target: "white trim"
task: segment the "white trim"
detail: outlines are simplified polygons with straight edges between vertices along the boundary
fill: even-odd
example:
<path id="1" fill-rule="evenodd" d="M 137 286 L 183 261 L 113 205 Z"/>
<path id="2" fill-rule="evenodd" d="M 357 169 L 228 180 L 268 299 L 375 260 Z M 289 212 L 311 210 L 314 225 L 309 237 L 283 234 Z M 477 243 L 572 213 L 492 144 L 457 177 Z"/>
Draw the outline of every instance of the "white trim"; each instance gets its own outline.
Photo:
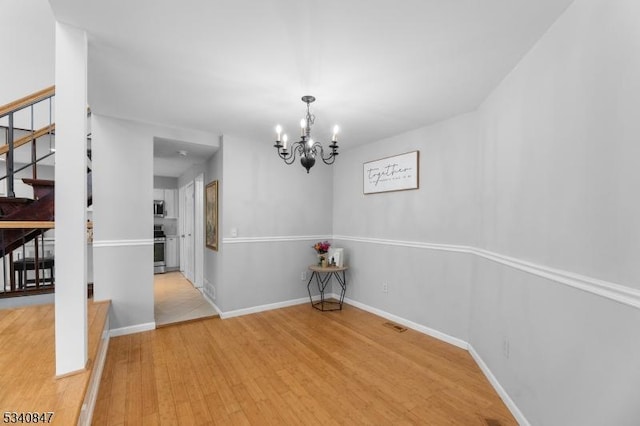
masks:
<path id="1" fill-rule="evenodd" d="M 85 400 L 82 405 L 80 417 L 78 423 L 80 425 L 91 425 L 99 388 L 101 381 L 102 374 L 106 360 L 106 356 L 108 349 L 110 336 L 109 329 L 109 316 L 107 315 L 99 347 L 99 349 L 92 372 L 88 389 L 85 395 Z"/>
<path id="2" fill-rule="evenodd" d="M 465 341 L 417 323 L 379 309 L 345 297 L 344 302 L 348 304 L 363 310 L 405 326 L 412 329 L 452 345 L 463 349 L 468 350 L 469 344 Z M 339 299 L 339 295 L 335 294 L 329 294 L 324 297 L 330 297 L 335 299 Z"/>
<path id="3" fill-rule="evenodd" d="M 472 346 L 468 342 L 398 316 L 345 297 L 344 302 L 355 307 L 371 313 L 380 317 L 388 319 L 396 323 L 403 325 L 416 331 L 430 336 L 444 342 L 468 351 L 490 383 L 499 395 L 521 426 L 530 426 L 530 424 L 514 402 L 498 381 L 489 368 Z M 221 319 L 225 319 L 302 304 L 310 302 L 308 297 L 300 298 L 278 303 L 263 305 L 231 311 L 224 313 L 205 295 L 205 297 L 213 306 L 219 312 Z M 327 298 L 339 299 L 339 295 L 332 293 L 326 295 Z M 312 300 L 316 300 L 320 297 L 315 295 Z"/>
<path id="4" fill-rule="evenodd" d="M 154 330 L 156 329 L 156 325 L 155 321 L 153 322 L 146 323 L 114 329 L 110 329 L 110 337 L 114 337 L 131 334 L 147 331 Z"/>
<path id="5" fill-rule="evenodd" d="M 510 257 L 483 249 L 467 246 L 406 241 L 336 235 L 332 240 L 338 240 L 413 248 L 425 249 L 473 254 L 479 257 L 517 269 L 562 284 L 640 309 L 640 291 L 630 287 L 593 278 L 562 270 L 541 265 Z"/>
<path id="6" fill-rule="evenodd" d="M 515 418 L 521 426 L 530 426 L 530 424 L 523 414 L 476 351 L 468 342 L 414 322 L 345 297 L 344 302 L 348 304 L 407 327 L 424 334 L 428 335 L 444 342 L 468 351 L 490 383 Z M 339 295 L 330 293 L 327 297 L 339 299 Z"/>
<path id="7" fill-rule="evenodd" d="M 480 368 L 483 373 L 505 404 L 520 426 L 530 426 L 530 424 L 526 418 L 493 374 L 487 365 L 470 343 L 468 346 L 468 350 L 472 357 Z"/>
<path id="8" fill-rule="evenodd" d="M 226 244 L 255 243 L 274 242 L 288 242 L 301 241 L 324 240 L 329 240 L 333 238 L 329 235 L 310 235 L 308 236 L 278 236 L 256 237 L 247 237 L 235 238 L 227 237 L 223 238 L 223 243 Z"/>
<path id="9" fill-rule="evenodd" d="M 134 240 L 94 240 L 93 245 L 94 248 L 107 247 L 112 247 L 135 246 L 142 246 L 153 245 L 154 241 L 153 239 L 136 239 Z"/>
<path id="10" fill-rule="evenodd" d="M 262 305 L 246 308 L 225 312 L 220 311 L 220 318 L 225 319 L 240 316 L 261 312 L 297 305 L 305 303 L 309 303 L 309 297 L 302 297 L 304 298 L 295 299 L 287 301 L 274 303 L 270 304 Z"/>
<path id="11" fill-rule="evenodd" d="M 540 265 L 481 249 L 474 249 L 474 254 L 480 257 L 499 263 L 563 284 L 625 304 L 636 308 L 640 308 L 640 291 L 626 286 L 597 279 L 562 270 Z"/>
<path id="12" fill-rule="evenodd" d="M 428 243 L 416 241 L 408 241 L 384 239 L 361 237 L 355 237 L 340 235 L 336 235 L 331 239 L 338 240 L 350 241 L 385 245 L 413 248 L 427 249 L 454 252 L 471 253 L 475 250 L 472 247 L 460 245 L 443 244 L 433 243 Z"/>
<path id="13" fill-rule="evenodd" d="M 222 315 L 221 311 L 213 301 L 209 297 L 205 292 L 201 292 L 201 293 L 207 302 L 215 309 L 218 314 L 222 319 Z"/>

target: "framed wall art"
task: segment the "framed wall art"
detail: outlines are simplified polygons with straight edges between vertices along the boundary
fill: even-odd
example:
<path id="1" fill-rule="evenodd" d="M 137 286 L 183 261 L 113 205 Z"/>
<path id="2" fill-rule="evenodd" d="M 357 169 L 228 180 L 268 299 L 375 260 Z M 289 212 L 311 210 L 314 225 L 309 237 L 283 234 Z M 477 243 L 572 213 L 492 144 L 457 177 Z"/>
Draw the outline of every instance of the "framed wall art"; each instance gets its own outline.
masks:
<path id="1" fill-rule="evenodd" d="M 363 190 L 364 194 L 372 194 L 376 193 L 417 189 L 419 188 L 419 150 L 367 162 L 363 164 Z"/>
<path id="2" fill-rule="evenodd" d="M 218 225 L 218 180 L 215 180 L 207 185 L 205 191 L 205 242 L 207 247 L 215 251 L 218 251 L 218 236 L 219 232 Z"/>

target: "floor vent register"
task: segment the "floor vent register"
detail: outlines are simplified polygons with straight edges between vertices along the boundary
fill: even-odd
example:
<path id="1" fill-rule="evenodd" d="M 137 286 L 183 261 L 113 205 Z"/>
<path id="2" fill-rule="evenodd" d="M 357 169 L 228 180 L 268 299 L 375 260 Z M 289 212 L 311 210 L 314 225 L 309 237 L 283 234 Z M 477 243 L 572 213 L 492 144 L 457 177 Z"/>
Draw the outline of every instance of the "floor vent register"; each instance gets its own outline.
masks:
<path id="1" fill-rule="evenodd" d="M 382 324 L 386 327 L 388 327 L 395 331 L 400 332 L 404 332 L 408 329 L 397 324 L 390 322 L 386 322 Z"/>

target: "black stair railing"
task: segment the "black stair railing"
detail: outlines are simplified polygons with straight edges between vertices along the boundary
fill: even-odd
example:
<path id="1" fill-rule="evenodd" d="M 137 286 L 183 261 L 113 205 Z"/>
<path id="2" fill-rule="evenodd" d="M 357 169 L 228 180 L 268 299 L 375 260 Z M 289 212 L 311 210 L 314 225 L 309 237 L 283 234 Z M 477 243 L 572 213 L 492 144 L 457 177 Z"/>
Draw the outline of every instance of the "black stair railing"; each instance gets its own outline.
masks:
<path id="1" fill-rule="evenodd" d="M 45 181 L 38 179 L 38 164 L 55 154 L 54 142 L 55 128 L 53 113 L 53 105 L 55 97 L 55 85 L 0 107 L 0 138 L 3 130 L 5 143 L 0 142 L 0 161 L 4 155 L 6 174 L 0 176 L 0 186 L 5 182 L 7 197 L 0 197 L 0 281 L 0 298 L 34 294 L 46 292 L 53 292 L 55 279 L 53 240 L 46 237 L 46 232 L 54 227 L 53 216 L 53 181 Z M 15 179 L 17 174 L 31 167 L 31 179 L 23 178 L 24 183 L 33 186 L 33 198 L 15 198 Z M 87 176 L 88 206 L 92 201 L 91 150 L 91 134 L 87 136 L 88 148 L 88 165 Z M 15 151 L 23 146 L 30 147 L 29 155 L 22 149 L 17 156 Z M 86 112 L 91 115 L 89 108 Z"/>
<path id="2" fill-rule="evenodd" d="M 5 144 L 0 146 L 0 156 L 5 155 L 5 175 L 0 177 L 0 181 L 6 178 L 6 195 L 13 198 L 15 194 L 14 180 L 16 173 L 28 167 L 32 167 L 32 178 L 37 180 L 37 163 L 53 154 L 54 149 L 52 144 L 55 127 L 53 119 L 53 103 L 55 95 L 55 85 L 0 107 L 0 123 L 7 123 L 4 129 L 5 137 Z M 31 143 L 31 154 L 22 161 L 25 165 L 19 169 L 15 170 L 16 154 L 16 148 Z M 39 157 L 36 144 L 37 140 L 44 137 L 48 138 L 50 151 Z M 19 119 L 20 125 L 16 126 L 16 114 L 20 114 Z"/>
<path id="3" fill-rule="evenodd" d="M 31 177 L 34 181 L 38 179 L 38 164 L 54 154 L 53 136 L 55 131 L 55 124 L 53 118 L 55 87 L 52 86 L 0 107 L 0 130 L 4 135 L 4 144 L 0 141 L 0 160 L 4 160 L 5 170 L 4 176 L 0 174 L 0 185 L 4 184 L 7 196 L 0 199 L 0 256 L 1 280 L 0 297 L 16 296 L 53 291 L 54 275 L 53 249 L 47 250 L 45 234 L 48 229 L 53 227 L 53 194 L 45 197 L 52 200 L 40 200 L 35 185 L 33 189 L 33 199 L 23 198 L 16 198 L 15 177 L 23 170 L 31 168 Z M 34 210 L 42 210 L 48 213 L 34 216 Z M 39 216 L 46 222 L 33 222 L 34 218 Z M 43 140 L 48 142 L 47 146 L 41 146 Z"/>
<path id="4" fill-rule="evenodd" d="M 0 298 L 30 295 L 53 292 L 55 283 L 55 265 L 53 255 L 53 246 L 44 236 L 48 228 L 53 227 L 53 222 L 45 223 L 39 223 L 36 228 L 26 222 L 3 222 L 0 231 L 0 246 L 5 246 L 8 239 L 15 243 L 15 235 L 19 236 L 18 248 L 10 251 L 1 257 L 0 267 L 2 271 L 0 275 L 2 282 L 0 289 Z M 36 237 L 31 236 L 35 233 Z"/>

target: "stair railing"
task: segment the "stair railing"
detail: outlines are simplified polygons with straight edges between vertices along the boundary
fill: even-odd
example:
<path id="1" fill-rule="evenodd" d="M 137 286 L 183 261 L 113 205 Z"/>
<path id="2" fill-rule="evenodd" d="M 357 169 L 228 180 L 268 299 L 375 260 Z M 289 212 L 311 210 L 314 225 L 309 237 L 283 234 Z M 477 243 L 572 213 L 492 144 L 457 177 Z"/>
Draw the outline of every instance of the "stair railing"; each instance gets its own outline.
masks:
<path id="1" fill-rule="evenodd" d="M 0 221 L 0 230 L 14 230 L 20 232 L 23 236 L 19 249 L 4 254 L 0 263 L 2 284 L 0 290 L 0 298 L 54 292 L 54 279 L 55 270 L 53 258 L 46 255 L 46 250 L 44 234 L 46 230 L 54 228 L 54 221 Z M 25 237 L 30 231 L 39 232 L 37 237 L 29 241 Z M 0 233 L 0 246 L 4 246 L 4 233 Z M 27 245 L 31 246 L 31 241 L 33 242 L 33 253 Z M 30 278 L 30 271 L 34 272 L 34 278 Z"/>
<path id="2" fill-rule="evenodd" d="M 14 177 L 16 173 L 29 167 L 32 167 L 32 178 L 37 179 L 37 163 L 53 154 L 52 148 L 49 153 L 37 159 L 36 139 L 48 135 L 50 140 L 55 131 L 55 125 L 53 121 L 53 99 L 55 95 L 55 86 L 52 86 L 10 103 L 4 106 L 0 107 L 0 120 L 6 119 L 7 123 L 5 140 L 6 139 L 5 145 L 0 146 L 0 155 L 6 155 L 6 172 L 4 176 L 0 177 L 0 181 L 6 178 L 7 192 L 7 196 L 11 197 L 15 197 L 14 182 Z M 15 171 L 15 149 L 30 142 L 31 144 L 31 159 L 22 167 Z M 34 107 L 44 102 L 48 102 L 48 124 L 36 130 Z M 20 128 L 15 126 L 15 114 L 28 108 L 30 109 L 29 129 Z M 29 133 L 24 136 L 16 139 L 16 130 L 21 130 Z"/>
<path id="3" fill-rule="evenodd" d="M 5 154 L 6 174 L 0 177 L 0 182 L 6 179 L 7 197 L 15 197 L 14 179 L 16 174 L 25 169 L 32 167 L 32 179 L 38 180 L 37 167 L 39 162 L 55 154 L 53 139 L 55 132 L 55 124 L 53 118 L 53 105 L 55 94 L 55 85 L 0 107 L 0 129 L 6 125 L 5 144 L 0 144 L 0 161 Z M 10 241 L 2 230 L 15 230 L 21 237 L 14 234 L 13 242 L 21 242 L 16 250 L 0 251 L 0 279 L 3 283 L 0 287 L 0 298 L 47 292 L 54 292 L 54 269 L 53 260 L 46 252 L 44 232 L 54 227 L 54 221 L 5 221 L 0 219 L 0 247 L 5 247 L 4 243 Z M 30 143 L 31 145 L 30 160 L 20 154 L 22 166 L 15 168 L 15 149 Z M 88 147 L 87 179 L 89 203 L 91 203 L 91 151 L 90 146 L 91 134 L 87 134 Z M 46 154 L 38 156 L 37 141 L 48 135 L 49 149 Z M 48 120 L 39 116 L 37 121 L 34 109 L 43 110 L 48 107 Z M 28 120 L 21 115 L 16 119 L 15 115 L 28 108 Z M 92 224 L 88 223 L 88 233 L 92 234 Z M 35 275 L 34 279 L 29 278 L 31 270 Z M 48 279 L 46 276 L 46 270 L 50 270 Z M 88 118 L 92 112 L 87 109 Z M 12 243 L 12 247 L 16 247 L 16 243 Z M 16 125 L 16 121 L 23 125 Z M 34 191 L 34 198 L 38 198 Z M 28 121 L 30 125 L 24 125 Z"/>

